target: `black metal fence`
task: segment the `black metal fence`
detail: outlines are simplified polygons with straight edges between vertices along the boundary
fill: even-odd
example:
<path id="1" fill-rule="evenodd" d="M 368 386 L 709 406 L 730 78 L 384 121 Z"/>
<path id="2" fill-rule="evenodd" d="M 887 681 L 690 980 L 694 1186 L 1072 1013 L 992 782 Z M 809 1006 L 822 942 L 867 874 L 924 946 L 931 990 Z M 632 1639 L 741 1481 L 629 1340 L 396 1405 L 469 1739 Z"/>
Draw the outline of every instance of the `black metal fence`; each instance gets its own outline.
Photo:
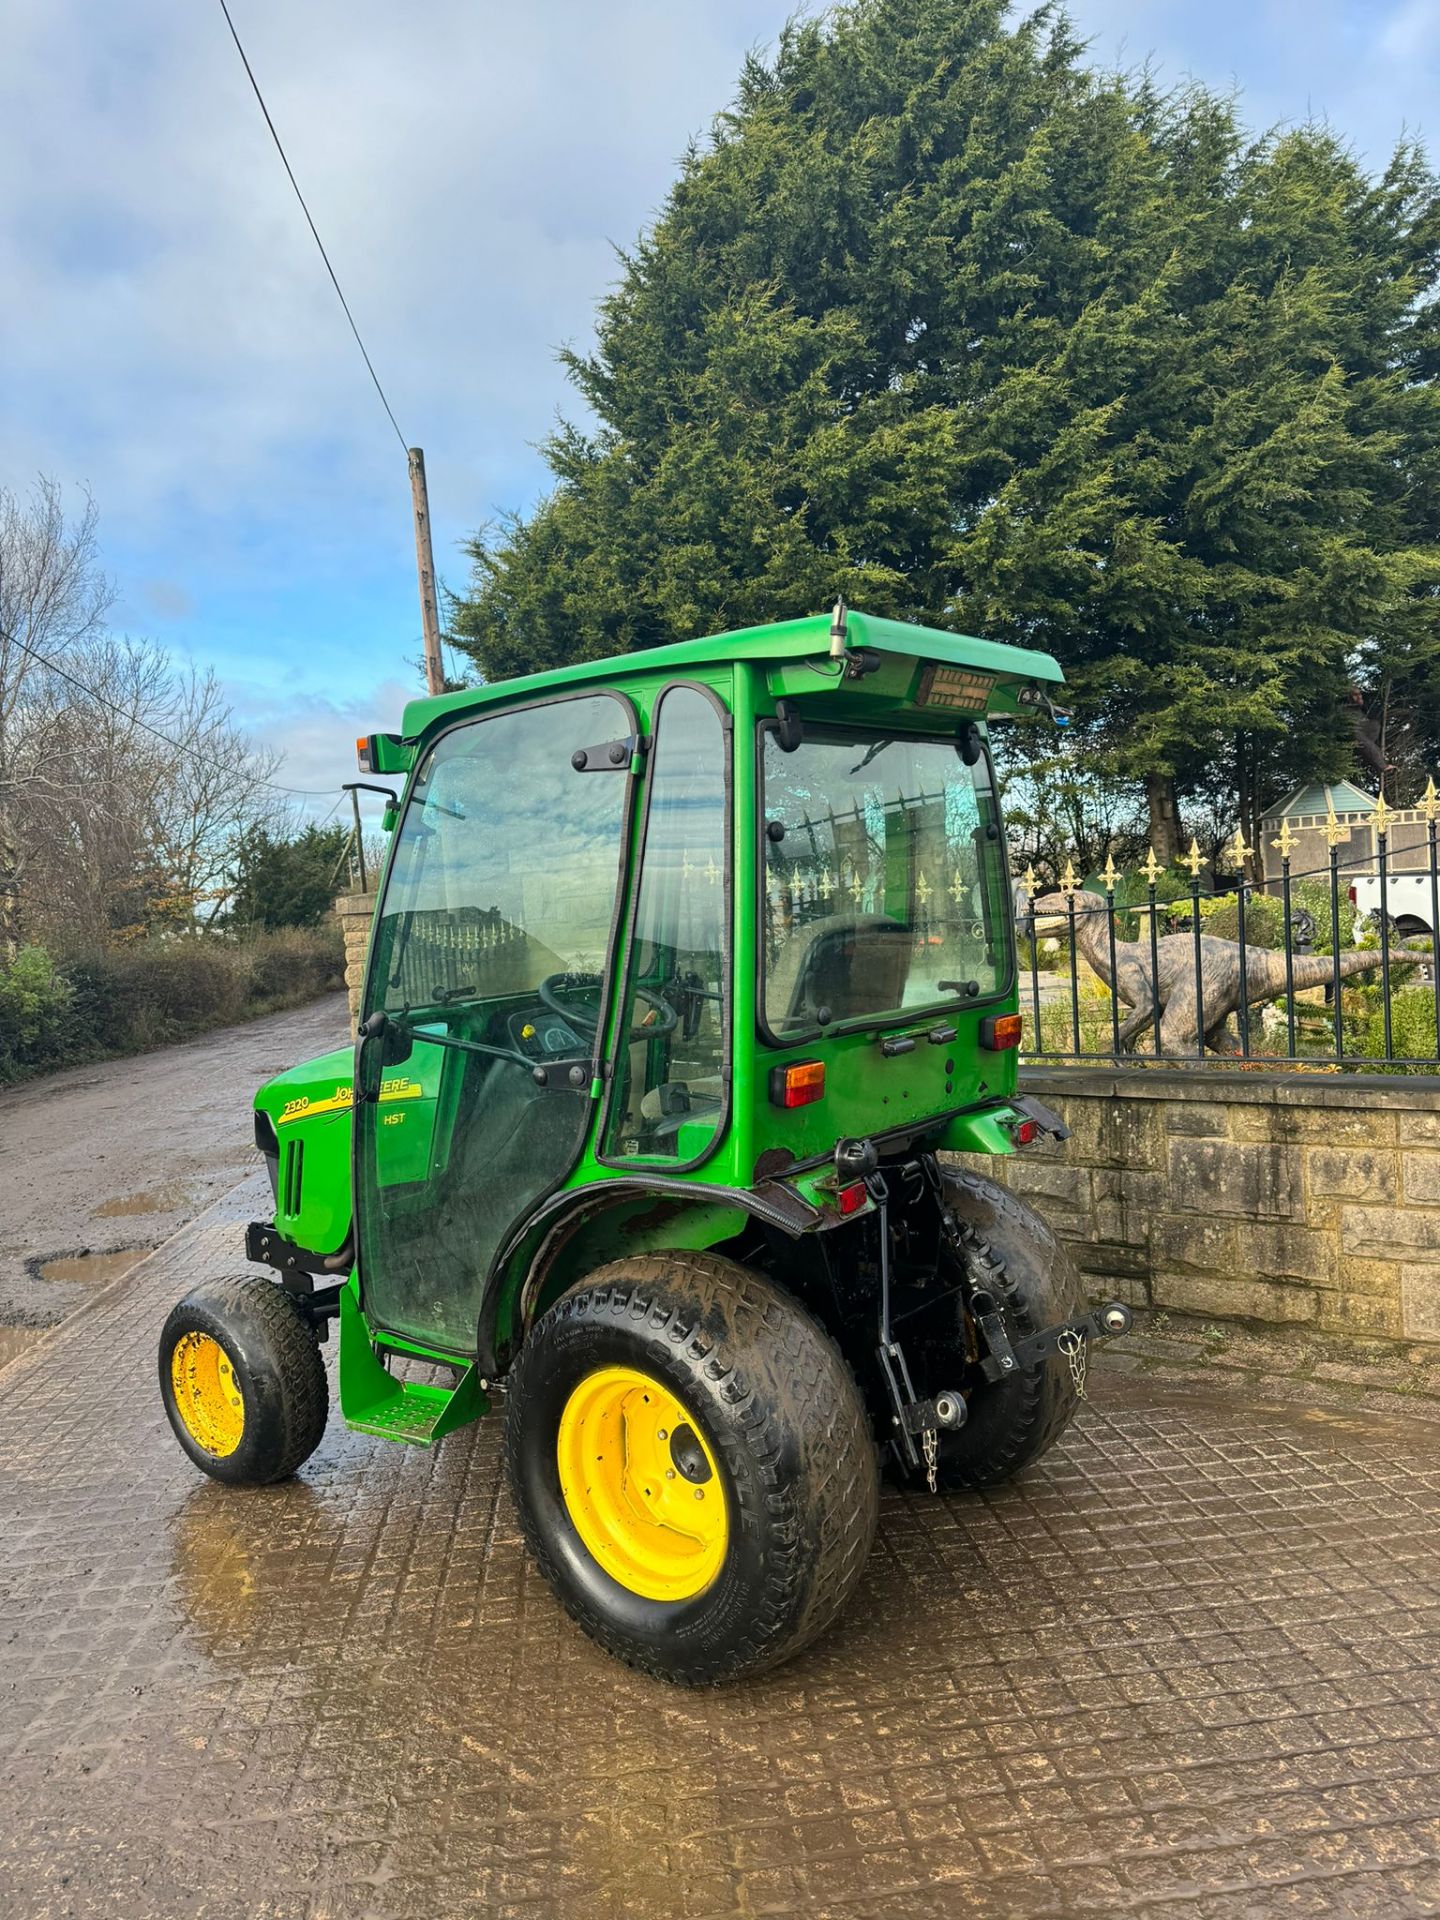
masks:
<path id="1" fill-rule="evenodd" d="M 1427 819 L 1427 843 L 1403 875 L 1393 870 L 1384 801 L 1375 810 L 1375 858 L 1341 860 L 1346 831 L 1331 819 L 1326 866 L 1292 872 L 1293 840 L 1286 825 L 1271 845 L 1280 855 L 1279 873 L 1262 880 L 1245 877 L 1248 849 L 1238 835 L 1208 881 L 1193 842 L 1182 883 L 1151 854 L 1139 874 L 1141 890 L 1112 865 L 1084 888 L 1069 865 L 1054 887 L 1028 873 L 1016 904 L 1027 1059 L 1058 1063 L 1101 1060 L 1137 1065 L 1157 1057 L 1194 1063 L 1242 1062 L 1328 1069 L 1440 1072 L 1439 864 L 1436 817 Z M 1405 894 L 1407 911 L 1397 913 L 1397 888 Z"/>

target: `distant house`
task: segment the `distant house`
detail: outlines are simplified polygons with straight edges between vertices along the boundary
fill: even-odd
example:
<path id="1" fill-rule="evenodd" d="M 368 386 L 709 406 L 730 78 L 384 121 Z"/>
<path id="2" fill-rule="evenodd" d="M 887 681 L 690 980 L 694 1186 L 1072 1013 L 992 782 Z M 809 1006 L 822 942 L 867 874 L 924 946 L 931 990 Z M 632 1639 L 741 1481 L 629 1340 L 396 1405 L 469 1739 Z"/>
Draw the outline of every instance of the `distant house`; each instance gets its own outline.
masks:
<path id="1" fill-rule="evenodd" d="M 1266 812 L 1262 820 L 1263 879 L 1267 890 L 1278 891 L 1282 856 L 1275 843 L 1288 821 L 1291 836 L 1290 869 L 1292 878 L 1329 875 L 1330 847 L 1326 828 L 1339 835 L 1336 848 L 1342 887 L 1348 889 L 1377 872 L 1377 841 L 1373 822 L 1377 798 L 1346 779 L 1330 783 L 1309 782 L 1296 789 L 1282 804 Z M 1387 818 L 1388 873 L 1393 876 L 1430 874 L 1429 825 L 1422 807 L 1390 809 Z"/>

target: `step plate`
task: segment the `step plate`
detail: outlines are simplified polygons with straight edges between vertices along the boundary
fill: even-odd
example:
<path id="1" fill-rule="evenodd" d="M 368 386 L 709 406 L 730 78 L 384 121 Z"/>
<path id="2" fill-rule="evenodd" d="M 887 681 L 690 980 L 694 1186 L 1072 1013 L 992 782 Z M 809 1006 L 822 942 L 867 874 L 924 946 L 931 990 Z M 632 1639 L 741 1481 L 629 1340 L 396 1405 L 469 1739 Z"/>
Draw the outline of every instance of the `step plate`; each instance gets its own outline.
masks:
<path id="1" fill-rule="evenodd" d="M 443 1390 L 419 1388 L 410 1383 L 397 1395 L 365 1409 L 346 1421 L 353 1430 L 372 1433 L 391 1440 L 428 1447 L 432 1444 L 436 1428 L 450 1403 L 451 1395 Z"/>

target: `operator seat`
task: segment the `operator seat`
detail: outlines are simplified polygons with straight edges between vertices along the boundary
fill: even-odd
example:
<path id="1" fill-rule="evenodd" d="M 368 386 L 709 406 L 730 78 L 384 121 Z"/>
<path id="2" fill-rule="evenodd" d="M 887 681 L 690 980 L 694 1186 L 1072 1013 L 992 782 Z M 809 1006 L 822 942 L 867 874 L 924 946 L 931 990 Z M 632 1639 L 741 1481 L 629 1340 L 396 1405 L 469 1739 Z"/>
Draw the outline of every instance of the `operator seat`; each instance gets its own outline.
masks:
<path id="1" fill-rule="evenodd" d="M 910 930 L 884 914 L 849 913 L 826 916 L 796 930 L 787 941 L 769 977 L 767 1001 L 784 1003 L 787 1009 L 779 1032 L 812 1027 L 819 1009 L 826 1009 L 834 1022 L 901 1007 L 913 956 L 914 936 Z"/>

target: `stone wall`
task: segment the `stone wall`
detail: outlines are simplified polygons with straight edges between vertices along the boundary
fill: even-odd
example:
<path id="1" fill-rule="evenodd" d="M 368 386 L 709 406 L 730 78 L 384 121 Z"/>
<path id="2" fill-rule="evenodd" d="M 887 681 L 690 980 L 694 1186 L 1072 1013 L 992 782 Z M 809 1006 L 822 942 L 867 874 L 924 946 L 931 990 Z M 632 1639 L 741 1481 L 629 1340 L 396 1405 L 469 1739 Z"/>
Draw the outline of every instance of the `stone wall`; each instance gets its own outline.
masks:
<path id="1" fill-rule="evenodd" d="M 334 904 L 344 940 L 346 965 L 345 976 L 348 992 L 352 1033 L 357 1025 L 369 934 L 376 896 L 372 893 L 357 893 L 339 897 Z"/>
<path id="2" fill-rule="evenodd" d="M 1061 1233 L 1098 1290 L 1103 1286 L 1133 1304 L 1216 1317 L 1306 1325 L 1333 1332 L 1440 1342 L 1440 1081 L 1374 1076 L 1197 1071 L 1026 1071 L 1023 1086 L 1065 1117 L 1073 1137 L 984 1164 L 1037 1206 Z"/>

